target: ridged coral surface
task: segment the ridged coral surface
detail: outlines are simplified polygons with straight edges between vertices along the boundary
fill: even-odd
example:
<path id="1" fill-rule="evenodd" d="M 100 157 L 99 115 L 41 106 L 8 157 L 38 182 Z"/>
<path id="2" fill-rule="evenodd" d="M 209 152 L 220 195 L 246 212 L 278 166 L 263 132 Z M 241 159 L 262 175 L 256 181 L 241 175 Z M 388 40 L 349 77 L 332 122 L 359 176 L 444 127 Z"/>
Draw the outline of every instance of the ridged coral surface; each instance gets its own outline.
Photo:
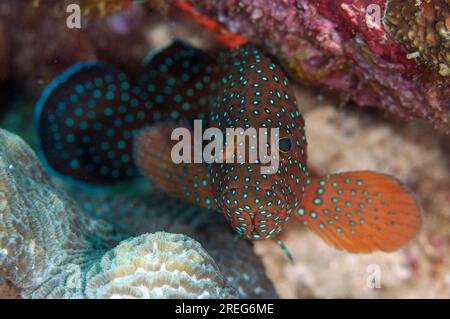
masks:
<path id="1" fill-rule="evenodd" d="M 50 296 L 55 297 L 68 297 L 81 295 L 83 287 L 78 284 L 80 272 L 89 264 L 89 256 L 95 255 L 103 249 L 108 248 L 120 238 L 107 223 L 89 219 L 87 215 L 81 213 L 75 203 L 57 190 L 43 170 L 34 153 L 19 137 L 0 129 L 0 276 L 8 280 L 23 291 L 25 296 L 38 297 Z M 64 286 L 66 282 L 76 281 L 73 285 Z"/>
<path id="2" fill-rule="evenodd" d="M 89 298 L 221 298 L 231 298 L 236 297 L 235 290 L 230 287 L 226 287 L 225 281 L 214 261 L 198 243 L 184 235 L 160 232 L 154 234 L 144 235 L 124 241 L 103 256 L 87 273 L 87 284 L 86 293 Z"/>
<path id="3" fill-rule="evenodd" d="M 12 135 L 2 131 L 0 147 L 1 156 L 0 161 L 0 178 L 1 182 L 0 195 L 0 216 L 1 220 L 0 227 L 0 252 L 2 276 L 12 281 L 17 285 L 24 288 L 31 287 L 41 283 L 51 269 L 51 265 L 56 262 L 58 257 L 51 253 L 56 249 L 72 246 L 69 241 L 59 241 L 63 232 L 68 238 L 73 237 L 77 230 L 70 226 L 77 226 L 72 223 L 65 223 L 70 206 L 66 206 L 50 188 L 44 185 L 49 182 L 41 167 L 33 164 L 37 161 L 32 152 L 22 141 L 18 140 Z M 32 214 L 35 209 L 45 211 L 45 214 Z M 83 233 L 83 225 L 80 225 L 79 231 Z M 41 226 L 47 225 L 46 230 Z"/>
<path id="4" fill-rule="evenodd" d="M 216 230 L 216 236 L 206 231 L 213 212 L 198 208 L 190 208 L 172 199 L 155 200 L 144 203 L 138 201 L 111 197 L 96 198 L 86 195 L 77 201 L 84 204 L 85 210 L 57 188 L 45 173 L 34 152 L 18 137 L 0 128 L 0 278 L 4 286 L 4 279 L 19 290 L 22 297 L 31 298 L 229 298 L 259 296 L 266 297 L 276 297 L 273 287 L 265 276 L 261 262 L 253 253 L 249 244 L 238 247 L 233 241 L 227 225 L 209 227 Z M 205 242 L 210 254 L 195 240 L 185 235 L 168 233 L 161 230 L 192 234 L 205 230 L 205 236 L 196 236 Z M 101 219 L 108 216 L 115 225 Z M 184 207 L 188 213 L 182 214 Z M 239 262 L 233 260 L 239 256 Z M 250 263 L 238 266 L 246 261 Z"/>

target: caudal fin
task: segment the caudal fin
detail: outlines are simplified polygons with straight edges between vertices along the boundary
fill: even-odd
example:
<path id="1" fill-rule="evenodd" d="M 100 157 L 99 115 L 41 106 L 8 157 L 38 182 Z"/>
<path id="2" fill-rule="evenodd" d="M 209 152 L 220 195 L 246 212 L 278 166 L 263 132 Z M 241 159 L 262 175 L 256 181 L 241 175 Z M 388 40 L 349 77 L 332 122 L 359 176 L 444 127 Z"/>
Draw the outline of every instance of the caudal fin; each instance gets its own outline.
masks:
<path id="1" fill-rule="evenodd" d="M 50 168 L 61 176 L 92 185 L 107 184 L 134 176 L 138 173 L 133 157 L 134 139 L 141 129 L 161 120 L 170 120 L 205 118 L 209 115 L 209 107 L 220 74 L 217 59 L 180 41 L 174 39 L 166 47 L 153 51 L 148 56 L 140 71 L 137 79 L 131 79 L 123 72 L 100 62 L 87 62 L 76 64 L 55 78 L 43 92 L 36 106 L 35 123 L 37 127 L 40 153 L 41 157 Z"/>
<path id="2" fill-rule="evenodd" d="M 60 175 L 79 181 L 91 184 L 104 184 L 127 177 L 133 176 L 137 171 L 130 157 L 132 150 L 132 134 L 125 129 L 136 118 L 126 118 L 127 111 L 133 108 L 133 105 L 141 105 L 143 102 L 139 95 L 139 88 L 133 87 L 126 74 L 100 62 L 84 62 L 72 66 L 53 80 L 43 92 L 36 105 L 35 118 L 35 124 L 37 128 L 40 155 L 44 162 Z"/>
<path id="3" fill-rule="evenodd" d="M 387 175 L 366 171 L 328 175 L 323 178 L 316 178 L 308 185 L 298 212 L 296 216 L 327 243 L 339 249 L 360 253 L 378 250 L 385 251 L 392 251 L 400 247 L 414 237 L 421 225 L 421 208 L 411 193 L 397 180 Z"/>

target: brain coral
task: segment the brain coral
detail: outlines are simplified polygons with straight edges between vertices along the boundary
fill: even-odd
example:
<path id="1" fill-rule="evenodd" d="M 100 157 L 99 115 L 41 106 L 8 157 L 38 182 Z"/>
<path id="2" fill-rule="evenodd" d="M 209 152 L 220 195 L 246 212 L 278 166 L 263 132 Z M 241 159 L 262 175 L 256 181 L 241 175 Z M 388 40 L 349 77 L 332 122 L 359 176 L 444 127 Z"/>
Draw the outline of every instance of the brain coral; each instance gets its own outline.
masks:
<path id="1" fill-rule="evenodd" d="M 1 130 L 0 137 L 0 275 L 23 289 L 31 289 L 42 284 L 60 263 L 77 258 L 77 253 L 90 247 L 94 248 L 86 238 L 107 244 L 115 235 L 110 226 L 98 221 L 88 223 L 87 217 L 75 213 L 75 204 L 57 192 L 37 161 L 35 154 L 24 142 L 13 135 Z"/>
<path id="2" fill-rule="evenodd" d="M 167 232 L 185 234 L 200 242 L 213 258 L 230 285 L 237 289 L 241 298 L 276 298 L 277 294 L 271 282 L 267 279 L 264 267 L 260 259 L 253 253 L 253 245 L 248 241 L 241 239 L 235 239 L 235 235 L 221 214 L 166 197 L 152 197 L 144 201 L 131 200 L 123 196 L 116 196 L 112 198 L 108 196 L 93 198 L 81 192 L 74 195 L 78 202 L 84 203 L 83 208 L 94 217 L 108 221 L 118 229 L 123 229 L 132 235 L 144 233 L 150 233 L 163 230 Z"/>
<path id="3" fill-rule="evenodd" d="M 102 208 L 117 218 L 133 209 L 137 213 L 131 217 L 157 217 L 165 213 L 163 205 L 139 204 L 140 210 L 136 208 L 137 202 L 121 199 L 122 204 L 110 199 L 85 201 L 85 206 L 92 207 L 90 215 L 65 194 L 58 190 L 43 170 L 32 150 L 18 137 L 0 128 L 0 278 L 5 279 L 19 289 L 23 298 L 119 298 L 131 297 L 144 298 L 172 297 L 195 298 L 228 298 L 249 296 L 255 287 L 261 287 L 255 292 L 273 296 L 275 292 L 261 269 L 241 274 L 238 269 L 228 271 L 225 279 L 214 260 L 198 242 L 184 235 L 159 232 L 130 237 L 129 233 L 138 234 L 140 229 L 135 225 L 146 224 L 142 219 L 131 221 L 115 222 L 122 231 L 97 217 L 104 215 Z M 195 229 L 188 217 L 173 223 L 168 219 L 148 220 L 148 224 L 155 224 L 155 228 L 148 227 L 147 231 L 157 231 L 165 228 L 164 224 L 178 225 L 172 230 Z M 232 259 L 235 246 L 229 244 L 219 248 L 223 234 L 218 235 L 219 240 L 210 246 L 216 254 Z M 164 200 L 167 209 L 176 207 L 178 215 L 181 208 L 176 201 Z M 240 252 L 254 256 L 250 245 Z M 258 260 L 246 268 L 262 267 Z M 221 263 L 225 268 L 231 261 Z M 237 285 L 238 292 L 231 285 Z M 224 241 L 232 241 L 228 236 Z M 245 284 L 255 284 L 252 288 Z"/>
<path id="4" fill-rule="evenodd" d="M 236 296 L 234 289 L 229 287 L 225 287 L 225 281 L 214 261 L 199 244 L 188 237 L 183 235 L 161 232 L 153 234 L 145 234 L 122 242 L 112 250 L 106 253 L 87 273 L 86 295 L 90 298 L 231 298 Z"/>

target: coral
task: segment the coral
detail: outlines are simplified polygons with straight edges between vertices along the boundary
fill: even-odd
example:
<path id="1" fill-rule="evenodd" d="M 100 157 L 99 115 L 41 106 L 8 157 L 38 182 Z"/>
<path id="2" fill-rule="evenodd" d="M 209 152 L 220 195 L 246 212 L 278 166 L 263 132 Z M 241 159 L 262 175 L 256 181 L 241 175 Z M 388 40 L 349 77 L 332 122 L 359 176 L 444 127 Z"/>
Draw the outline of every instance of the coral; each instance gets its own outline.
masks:
<path id="1" fill-rule="evenodd" d="M 430 19 L 437 29 L 441 40 L 439 45 L 435 34 L 436 45 L 430 44 L 424 48 L 421 58 L 414 60 L 410 50 L 410 42 L 395 42 L 402 31 L 393 27 L 391 35 L 382 22 L 378 25 L 369 23 L 366 10 L 370 4 L 379 6 L 381 14 L 385 8 L 385 0 L 349 0 L 331 1 L 290 0 L 286 1 L 252 0 L 243 1 L 233 0 L 222 1 L 210 0 L 200 2 L 188 0 L 195 8 L 223 23 L 230 31 L 243 35 L 264 47 L 266 51 L 275 54 L 297 80 L 315 86 L 324 86 L 340 93 L 344 101 L 351 100 L 362 106 L 374 106 L 407 118 L 415 117 L 425 119 L 449 132 L 450 111 L 449 78 L 443 72 L 426 66 L 435 66 L 437 60 L 440 64 L 447 63 L 448 39 L 448 28 L 444 13 Z M 423 21 L 415 21 L 412 17 L 430 2 L 436 5 L 445 2 L 440 0 L 421 2 L 420 7 L 407 11 L 411 26 L 420 25 Z M 388 25 L 393 20 L 392 15 L 404 9 L 396 6 L 394 0 L 388 10 L 388 17 L 384 17 Z M 412 41 L 418 45 L 424 41 L 419 36 Z M 403 7 L 415 7 L 411 2 Z M 178 1 L 171 1 L 176 9 Z M 442 71 L 446 67 L 439 67 Z"/>
<path id="2" fill-rule="evenodd" d="M 90 298 L 220 298 L 232 298 L 236 296 L 234 289 L 225 286 L 225 282 L 214 261 L 198 243 L 186 236 L 182 235 L 161 232 L 149 235 L 145 234 L 122 242 L 112 250 L 106 253 L 87 273 L 86 295 Z"/>
<path id="3" fill-rule="evenodd" d="M 233 0 L 222 1 L 214 0 L 190 1 L 198 9 L 225 24 L 229 30 L 246 36 L 263 47 L 266 53 L 274 53 L 297 80 L 316 86 L 329 88 L 340 93 L 343 101 L 352 100 L 361 106 L 375 106 L 401 116 L 422 118 L 449 131 L 449 104 L 450 106 L 448 67 L 448 0 L 416 1 L 417 5 L 410 3 L 403 5 L 404 1 L 370 0 L 313 1 L 309 0 L 288 1 L 250 0 L 243 1 Z M 27 94 L 34 98 L 51 79 L 75 62 L 99 59 L 113 63 L 126 70 L 132 70 L 138 65 L 149 49 L 150 36 L 148 27 L 154 27 L 155 18 L 146 11 L 146 4 L 165 13 L 169 4 L 178 4 L 180 0 L 166 2 L 158 0 L 128 5 L 123 1 L 100 1 L 101 13 L 117 13 L 103 17 L 83 16 L 83 29 L 67 29 L 65 21 L 66 13 L 57 1 L 43 1 L 34 8 L 29 2 L 9 1 L 0 3 L 0 76 L 3 81 L 19 83 L 27 88 Z M 382 12 L 388 10 L 380 29 L 367 23 L 366 8 L 370 3 L 379 5 Z M 399 12 L 404 12 L 401 24 L 396 18 Z M 406 27 L 412 30 L 405 35 L 405 41 L 401 39 Z M 97 6 L 97 1 L 84 0 L 90 5 Z M 42 46 L 41 39 L 48 39 L 47 45 Z"/>
<path id="4" fill-rule="evenodd" d="M 90 214 L 97 218 L 105 220 L 113 224 L 118 229 L 125 229 L 133 235 L 148 232 L 164 231 L 174 233 L 181 233 L 193 238 L 202 244 L 218 265 L 227 282 L 238 290 L 240 296 L 244 298 L 276 298 L 277 296 L 272 284 L 267 278 L 261 261 L 253 252 L 252 243 L 240 238 L 235 240 L 235 235 L 223 216 L 215 211 L 203 209 L 199 207 L 165 197 L 152 197 L 144 201 L 131 200 L 122 196 L 111 198 L 107 196 L 93 198 L 82 193 L 78 193 L 75 198 L 78 202 L 83 203 L 83 208 Z M 150 221 L 146 223 L 141 221 Z"/>
<path id="5" fill-rule="evenodd" d="M 450 8 L 450 0 L 424 1 L 417 5 L 411 5 L 399 0 L 391 0 L 387 2 L 385 22 L 388 28 L 389 33 L 392 34 L 396 41 L 402 43 L 410 54 L 418 54 L 421 60 L 443 76 L 450 76 Z"/>
<path id="6" fill-rule="evenodd" d="M 246 297 L 254 295 L 275 296 L 273 288 L 266 278 L 260 262 L 252 252 L 249 244 L 238 249 L 232 244 L 232 234 L 217 233 L 218 241 L 208 244 L 214 254 L 223 258 L 217 264 L 198 242 L 184 235 L 172 234 L 159 231 L 165 228 L 169 230 L 189 233 L 197 229 L 217 229 L 206 224 L 212 213 L 201 209 L 186 209 L 192 213 L 173 221 L 165 215 L 169 210 L 174 218 L 184 206 L 174 200 L 162 199 L 149 204 L 123 199 L 108 198 L 94 199 L 84 194 L 84 206 L 90 214 L 85 211 L 62 192 L 58 191 L 39 163 L 35 154 L 20 138 L 0 129 L 0 276 L 20 290 L 22 297 L 33 298 L 100 298 L 133 297 L 147 298 L 154 297 L 217 298 Z M 235 251 L 254 263 L 235 268 L 239 263 L 228 260 L 235 256 Z M 107 215 L 117 223 L 116 227 L 98 217 Z M 224 267 L 226 279 L 221 273 L 218 267 Z M 202 239 L 217 237 L 211 233 Z M 134 238 L 129 236 L 143 233 L 147 233 Z M 190 220 L 191 216 L 203 216 Z M 221 229 L 229 229 L 225 224 Z"/>

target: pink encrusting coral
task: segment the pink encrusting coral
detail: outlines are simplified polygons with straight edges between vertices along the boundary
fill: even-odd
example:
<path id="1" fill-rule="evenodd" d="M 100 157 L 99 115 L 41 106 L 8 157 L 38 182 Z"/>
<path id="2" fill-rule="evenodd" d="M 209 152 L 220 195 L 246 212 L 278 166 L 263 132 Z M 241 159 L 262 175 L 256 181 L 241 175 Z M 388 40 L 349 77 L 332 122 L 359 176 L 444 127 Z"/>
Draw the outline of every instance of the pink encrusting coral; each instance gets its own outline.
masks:
<path id="1" fill-rule="evenodd" d="M 415 117 L 428 120 L 448 131 L 450 127 L 449 120 L 450 97 L 449 93 L 448 20 L 448 1 L 438 0 L 411 2 L 376 0 L 349 0 L 329 1 L 291 0 L 281 1 L 259 0 L 231 0 L 223 1 L 215 0 L 197 1 L 186 1 L 202 13 L 218 20 L 230 30 L 264 46 L 268 52 L 275 54 L 300 82 L 316 86 L 324 86 L 340 93 L 344 101 L 351 100 L 362 106 L 375 106 L 407 118 Z M 380 12 L 380 18 L 377 22 L 376 12 Z M 174 7 L 180 2 L 173 0 Z"/>

